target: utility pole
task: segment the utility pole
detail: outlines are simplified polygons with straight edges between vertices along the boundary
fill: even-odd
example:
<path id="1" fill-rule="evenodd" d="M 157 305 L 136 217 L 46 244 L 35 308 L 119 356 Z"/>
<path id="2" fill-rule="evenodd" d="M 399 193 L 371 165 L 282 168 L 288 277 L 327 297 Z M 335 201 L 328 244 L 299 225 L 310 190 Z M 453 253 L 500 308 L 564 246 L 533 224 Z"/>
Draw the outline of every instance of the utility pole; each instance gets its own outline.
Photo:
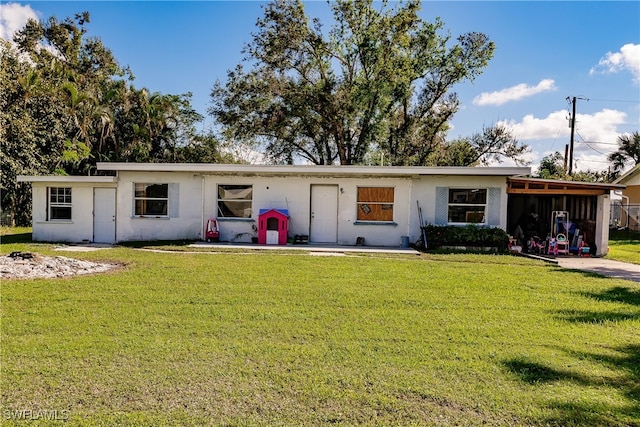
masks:
<path id="1" fill-rule="evenodd" d="M 573 167 L 574 137 L 575 133 L 576 115 L 576 103 L 577 99 L 588 100 L 587 98 L 577 97 L 574 96 L 571 100 L 572 104 L 572 113 L 570 119 L 570 125 L 571 129 L 570 140 L 569 156 L 568 167 L 568 174 L 572 176 Z M 571 98 L 567 97 L 567 101 Z M 566 161 L 566 155 L 565 158 Z"/>
<path id="2" fill-rule="evenodd" d="M 568 173 L 571 177 L 572 174 L 573 166 L 574 138 L 575 130 L 576 102 L 576 98 L 575 95 L 572 99 L 572 114 L 570 120 L 571 133 L 570 136 L 570 147 L 569 154 L 568 169 Z"/>

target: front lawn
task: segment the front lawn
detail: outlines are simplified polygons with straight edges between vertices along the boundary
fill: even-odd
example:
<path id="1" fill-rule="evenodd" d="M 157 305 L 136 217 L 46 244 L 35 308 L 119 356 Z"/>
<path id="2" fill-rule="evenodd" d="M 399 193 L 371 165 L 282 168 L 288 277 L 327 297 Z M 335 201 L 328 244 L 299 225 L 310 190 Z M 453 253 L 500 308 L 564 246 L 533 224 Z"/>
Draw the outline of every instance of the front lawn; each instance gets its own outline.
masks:
<path id="1" fill-rule="evenodd" d="M 156 253 L 127 247 L 65 255 L 84 259 L 124 263 L 124 268 L 110 273 L 57 280 L 3 280 L 1 286 L 1 408 L 4 422 L 29 419 L 49 426 L 52 413 L 68 425 L 429 425 L 637 425 L 640 421 L 640 285 L 630 281 L 602 278 L 518 257 L 489 255 L 426 255 L 406 257 L 312 256 L 305 253 Z M 27 250 L 58 256 L 48 245 L 3 244 L 0 251 Z"/>
<path id="2" fill-rule="evenodd" d="M 615 260 L 637 264 L 640 264 L 640 232 L 624 230 L 611 230 L 609 240 L 609 253 L 607 254 L 607 258 Z"/>

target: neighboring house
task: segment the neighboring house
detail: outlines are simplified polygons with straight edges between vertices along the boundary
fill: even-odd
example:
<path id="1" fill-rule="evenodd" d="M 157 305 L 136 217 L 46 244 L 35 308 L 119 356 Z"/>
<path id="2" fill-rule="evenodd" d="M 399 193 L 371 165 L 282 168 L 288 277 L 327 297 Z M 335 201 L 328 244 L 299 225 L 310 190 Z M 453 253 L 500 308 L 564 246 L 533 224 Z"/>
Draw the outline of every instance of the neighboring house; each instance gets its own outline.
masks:
<path id="1" fill-rule="evenodd" d="M 98 242 L 111 243 L 125 241 L 203 239 L 207 219 L 214 217 L 218 220 L 221 241 L 248 242 L 257 237 L 259 211 L 273 209 L 288 212 L 288 237 L 303 236 L 311 243 L 353 245 L 364 238 L 364 244 L 370 246 L 400 246 L 403 240 L 417 241 L 420 237 L 419 207 L 425 223 L 440 225 L 460 225 L 473 224 L 501 228 L 513 233 L 515 219 L 528 212 L 534 196 L 536 207 L 554 210 L 575 204 L 576 188 L 581 189 L 589 206 L 588 221 L 603 222 L 608 228 L 610 187 L 570 183 L 569 197 L 553 196 L 567 187 L 556 184 L 544 190 L 539 181 L 523 177 L 531 172 L 528 167 L 404 167 L 175 164 L 98 163 L 98 171 L 112 171 L 116 176 L 105 177 L 21 176 L 18 181 L 33 183 L 33 239 L 37 241 Z M 596 241 L 599 247 L 606 248 L 608 236 L 599 225 Z M 550 216 L 551 211 L 542 213 L 543 218 Z"/>
<path id="2" fill-rule="evenodd" d="M 114 177 L 20 176 L 19 181 L 33 183 L 33 239 L 37 241 L 110 242 L 149 240 L 202 239 L 207 218 L 218 218 L 221 241 L 250 242 L 256 235 L 258 215 L 261 209 L 286 209 L 289 216 L 289 236 L 304 235 L 313 243 L 354 244 L 362 236 L 366 245 L 383 246 L 399 246 L 403 235 L 416 242 L 420 235 L 418 203 L 422 209 L 425 224 L 479 224 L 507 229 L 507 177 L 529 174 L 530 168 L 514 167 L 406 167 L 249 165 L 98 163 L 98 171 L 115 171 Z"/>
<path id="3" fill-rule="evenodd" d="M 621 191 L 622 199 L 620 204 L 622 212 L 621 218 L 623 221 L 622 226 L 635 230 L 640 230 L 640 165 L 637 165 L 618 178 L 614 183 L 626 185 L 625 189 Z"/>

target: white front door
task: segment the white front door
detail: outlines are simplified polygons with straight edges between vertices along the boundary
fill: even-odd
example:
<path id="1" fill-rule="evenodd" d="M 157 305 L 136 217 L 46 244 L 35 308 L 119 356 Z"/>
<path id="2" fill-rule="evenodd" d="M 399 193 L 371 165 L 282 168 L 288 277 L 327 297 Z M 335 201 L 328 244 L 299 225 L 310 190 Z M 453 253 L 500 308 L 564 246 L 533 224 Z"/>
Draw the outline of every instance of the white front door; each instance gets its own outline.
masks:
<path id="1" fill-rule="evenodd" d="M 310 243 L 337 243 L 338 217 L 338 185 L 311 185 L 311 210 L 310 233 Z"/>
<path id="2" fill-rule="evenodd" d="M 94 188 L 94 211 L 93 232 L 94 236 L 93 241 L 99 243 L 115 243 L 116 222 L 115 220 L 116 210 L 116 200 L 115 196 L 116 192 L 115 188 Z"/>

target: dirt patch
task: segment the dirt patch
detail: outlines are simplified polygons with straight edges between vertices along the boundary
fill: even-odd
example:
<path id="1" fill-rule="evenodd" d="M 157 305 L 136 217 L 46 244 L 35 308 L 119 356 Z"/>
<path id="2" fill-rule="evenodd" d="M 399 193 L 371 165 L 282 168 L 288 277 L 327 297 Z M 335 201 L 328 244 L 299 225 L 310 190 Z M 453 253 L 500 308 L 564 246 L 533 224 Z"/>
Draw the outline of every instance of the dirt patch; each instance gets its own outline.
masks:
<path id="1" fill-rule="evenodd" d="M 5 256 L 0 256 L 0 277 L 4 279 L 54 278 L 96 273 L 106 272 L 119 266 L 115 264 L 99 263 L 74 259 L 62 256 L 50 257 L 28 252 L 14 252 Z"/>

